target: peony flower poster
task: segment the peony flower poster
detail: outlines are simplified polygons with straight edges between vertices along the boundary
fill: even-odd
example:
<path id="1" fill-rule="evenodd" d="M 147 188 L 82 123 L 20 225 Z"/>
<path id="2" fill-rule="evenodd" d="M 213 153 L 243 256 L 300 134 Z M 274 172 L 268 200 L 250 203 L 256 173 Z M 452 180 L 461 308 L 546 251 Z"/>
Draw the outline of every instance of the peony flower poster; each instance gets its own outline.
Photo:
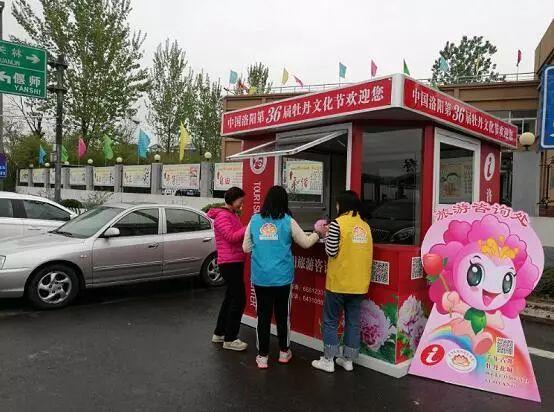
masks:
<path id="1" fill-rule="evenodd" d="M 544 262 L 542 246 L 526 214 L 503 205 L 479 203 L 459 203 L 435 213 L 435 222 L 424 237 L 421 252 L 424 268 L 430 283 L 429 295 L 434 305 L 408 373 L 455 384 L 541 402 L 519 315 L 525 307 L 525 299 L 536 286 L 542 273 Z"/>

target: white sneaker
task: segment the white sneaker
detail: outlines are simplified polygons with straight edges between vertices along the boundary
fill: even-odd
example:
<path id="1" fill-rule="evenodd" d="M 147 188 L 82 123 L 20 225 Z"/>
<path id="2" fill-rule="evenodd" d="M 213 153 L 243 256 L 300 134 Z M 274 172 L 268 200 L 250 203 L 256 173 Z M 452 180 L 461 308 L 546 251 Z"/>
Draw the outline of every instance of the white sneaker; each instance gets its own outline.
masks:
<path id="1" fill-rule="evenodd" d="M 243 342 L 239 339 L 237 339 L 231 342 L 224 342 L 223 344 L 223 348 L 226 349 L 236 351 L 243 351 L 247 349 L 248 345 L 247 343 Z"/>
<path id="2" fill-rule="evenodd" d="M 281 351 L 280 352 L 278 362 L 284 364 L 285 364 L 289 363 L 292 358 L 292 352 L 290 349 L 285 352 Z"/>
<path id="3" fill-rule="evenodd" d="M 212 342 L 215 343 L 223 343 L 224 341 L 224 336 L 222 335 L 223 336 L 215 335 L 215 333 L 212 337 Z"/>
<path id="4" fill-rule="evenodd" d="M 326 372 L 333 373 L 335 370 L 334 361 L 332 360 L 327 359 L 323 356 L 318 360 L 316 360 L 312 361 L 312 365 L 314 368 L 322 370 Z"/>
<path id="5" fill-rule="evenodd" d="M 268 358 L 267 356 L 263 356 L 257 355 L 256 358 L 256 362 L 259 369 L 267 369 L 268 367 Z"/>
<path id="6" fill-rule="evenodd" d="M 352 371 L 353 369 L 353 362 L 344 358 L 340 357 L 339 356 L 336 360 L 336 364 L 342 367 L 347 371 Z"/>

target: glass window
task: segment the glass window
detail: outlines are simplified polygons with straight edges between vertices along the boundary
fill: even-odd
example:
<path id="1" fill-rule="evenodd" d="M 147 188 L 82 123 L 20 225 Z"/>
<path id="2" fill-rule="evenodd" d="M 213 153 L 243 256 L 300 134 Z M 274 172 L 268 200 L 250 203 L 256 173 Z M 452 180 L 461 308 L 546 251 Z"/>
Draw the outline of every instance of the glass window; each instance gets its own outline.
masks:
<path id="1" fill-rule="evenodd" d="M 94 235 L 125 209 L 112 207 L 103 206 L 88 211 L 76 217 L 60 227 L 56 231 L 72 237 L 83 238 L 87 238 Z"/>
<path id="2" fill-rule="evenodd" d="M 422 139 L 422 129 L 381 129 L 375 128 L 366 130 L 363 141 L 362 186 L 362 200 L 365 214 L 372 231 L 374 243 L 416 244 L 419 240 L 420 190 Z"/>
<path id="3" fill-rule="evenodd" d="M 459 202 L 473 202 L 473 174 L 474 152 L 471 150 L 451 145 L 444 143 L 440 143 L 440 170 L 439 193 L 439 204 L 453 204 Z"/>
<path id="4" fill-rule="evenodd" d="M 39 201 L 29 200 L 23 200 L 23 204 L 26 216 L 29 219 L 53 220 L 58 221 L 66 221 L 70 220 L 70 214 L 67 212 L 51 204 Z"/>
<path id="5" fill-rule="evenodd" d="M 323 178 L 324 162 L 298 158 L 285 157 L 283 160 L 283 169 L 282 183 L 289 194 L 289 201 L 315 202 L 321 204 L 323 201 Z"/>
<path id="6" fill-rule="evenodd" d="M 12 203 L 10 199 L 0 199 L 0 217 L 6 217 L 10 218 L 14 216 L 13 214 L 13 210 Z"/>
<path id="7" fill-rule="evenodd" d="M 118 228 L 120 231 L 120 236 L 135 236 L 154 235 L 158 234 L 159 211 L 156 207 L 155 209 L 144 209 L 135 211 L 125 216 L 112 227 Z"/>
<path id="8" fill-rule="evenodd" d="M 197 213 L 183 209 L 166 209 L 167 233 L 178 233 L 196 231 L 210 229 L 211 225 L 207 219 Z"/>

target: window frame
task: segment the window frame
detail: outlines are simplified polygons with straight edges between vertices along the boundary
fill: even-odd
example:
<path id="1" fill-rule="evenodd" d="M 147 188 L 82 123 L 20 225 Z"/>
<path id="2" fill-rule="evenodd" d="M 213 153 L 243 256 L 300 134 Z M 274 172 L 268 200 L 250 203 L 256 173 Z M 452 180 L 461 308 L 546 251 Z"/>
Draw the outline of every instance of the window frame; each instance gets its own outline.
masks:
<path id="1" fill-rule="evenodd" d="M 172 207 L 170 206 L 164 206 L 163 209 L 163 234 L 172 235 L 176 235 L 186 233 L 196 233 L 204 231 L 213 229 L 212 223 L 208 217 L 202 214 L 197 212 L 197 211 L 186 208 L 181 208 L 176 206 Z M 170 232 L 168 230 L 167 210 L 176 210 L 190 213 L 195 214 L 198 218 L 199 229 L 190 231 Z M 201 227 L 202 223 L 201 222 L 203 219 L 208 225 L 208 227 L 204 228 Z"/>
<path id="2" fill-rule="evenodd" d="M 456 147 L 472 151 L 473 153 L 473 176 L 472 199 L 470 203 L 479 201 L 480 195 L 480 185 L 481 141 L 476 139 L 471 139 L 463 135 L 439 128 L 435 128 L 434 151 L 433 194 L 433 212 L 450 207 L 453 204 L 443 204 L 439 203 L 440 197 L 440 152 L 441 144 L 445 144 Z"/>
<path id="3" fill-rule="evenodd" d="M 118 236 L 117 238 L 136 238 L 148 236 L 160 236 L 162 233 L 162 221 L 163 223 L 161 209 L 160 207 L 142 207 L 144 208 L 134 209 L 129 211 L 123 215 L 118 217 L 115 221 L 110 224 L 106 229 L 102 230 L 103 234 L 107 229 L 112 227 L 116 228 L 116 226 L 121 220 L 130 215 L 134 213 L 146 210 L 158 210 L 158 229 L 156 234 L 146 234 L 133 236 L 123 235 Z"/>

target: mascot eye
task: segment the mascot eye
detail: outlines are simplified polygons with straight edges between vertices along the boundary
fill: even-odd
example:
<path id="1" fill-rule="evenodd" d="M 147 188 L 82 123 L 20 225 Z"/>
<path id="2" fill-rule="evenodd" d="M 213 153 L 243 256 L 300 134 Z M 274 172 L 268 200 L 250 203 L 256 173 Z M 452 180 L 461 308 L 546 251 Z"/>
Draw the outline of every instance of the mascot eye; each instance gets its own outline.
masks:
<path id="1" fill-rule="evenodd" d="M 476 286 L 480 284 L 482 282 L 484 274 L 484 270 L 482 266 L 480 264 L 472 263 L 471 263 L 469 269 L 468 267 L 467 276 L 467 281 L 470 286 Z"/>
<path id="2" fill-rule="evenodd" d="M 505 294 L 510 292 L 513 286 L 514 274 L 510 272 L 509 272 L 504 275 L 502 285 L 503 293 L 505 293 Z"/>

